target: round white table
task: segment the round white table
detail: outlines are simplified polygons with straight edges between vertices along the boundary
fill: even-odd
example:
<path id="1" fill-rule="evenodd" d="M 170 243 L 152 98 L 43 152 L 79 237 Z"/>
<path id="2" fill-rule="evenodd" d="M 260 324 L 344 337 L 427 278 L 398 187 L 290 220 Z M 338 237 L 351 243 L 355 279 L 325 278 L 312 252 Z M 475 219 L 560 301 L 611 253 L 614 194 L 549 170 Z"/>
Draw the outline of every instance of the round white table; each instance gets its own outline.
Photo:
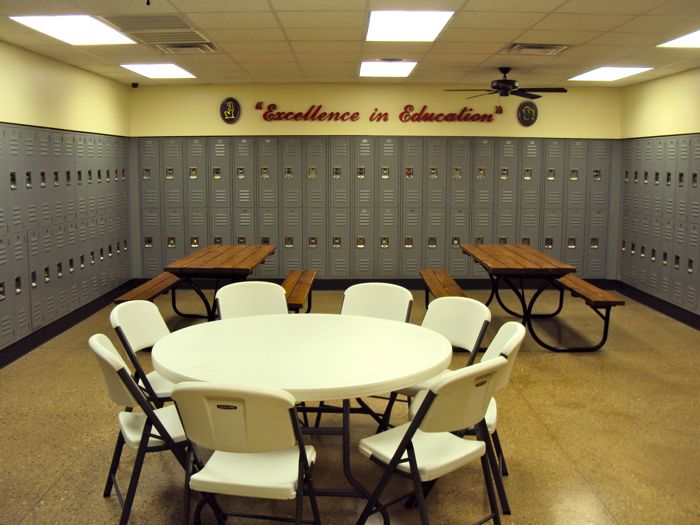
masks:
<path id="1" fill-rule="evenodd" d="M 452 347 L 446 338 L 434 331 L 411 324 L 359 316 L 324 314 L 284 314 L 235 318 L 199 324 L 176 331 L 157 342 L 152 351 L 153 367 L 171 382 L 196 381 L 263 385 L 287 390 L 299 402 L 347 399 L 373 395 L 401 389 L 431 378 L 448 367 L 452 354 Z"/>

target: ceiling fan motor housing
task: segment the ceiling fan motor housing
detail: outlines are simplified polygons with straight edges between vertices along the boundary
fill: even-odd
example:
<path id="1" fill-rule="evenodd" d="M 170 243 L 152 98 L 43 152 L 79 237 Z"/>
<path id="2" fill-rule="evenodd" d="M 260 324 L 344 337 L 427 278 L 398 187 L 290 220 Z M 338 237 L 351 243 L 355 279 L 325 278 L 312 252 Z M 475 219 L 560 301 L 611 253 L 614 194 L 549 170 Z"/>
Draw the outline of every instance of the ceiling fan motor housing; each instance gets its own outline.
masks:
<path id="1" fill-rule="evenodd" d="M 518 88 L 518 84 L 517 80 L 505 79 L 499 79 L 491 81 L 491 89 L 499 91 L 508 91 L 513 90 Z"/>

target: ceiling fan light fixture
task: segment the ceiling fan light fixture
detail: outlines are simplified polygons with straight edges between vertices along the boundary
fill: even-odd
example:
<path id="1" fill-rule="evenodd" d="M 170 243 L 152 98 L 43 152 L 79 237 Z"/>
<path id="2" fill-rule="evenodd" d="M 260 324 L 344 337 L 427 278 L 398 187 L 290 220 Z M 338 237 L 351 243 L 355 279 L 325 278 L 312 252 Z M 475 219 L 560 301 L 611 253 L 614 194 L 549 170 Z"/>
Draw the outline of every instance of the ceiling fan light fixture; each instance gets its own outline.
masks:
<path id="1" fill-rule="evenodd" d="M 453 16 L 454 11 L 371 11 L 367 33 L 365 41 L 402 42 L 433 42 Z"/>
<path id="2" fill-rule="evenodd" d="M 606 67 L 608 66 L 595 69 L 568 79 L 571 81 L 614 81 L 648 71 L 652 69 L 648 67 Z"/>
<path id="3" fill-rule="evenodd" d="M 660 44 L 655 47 L 687 48 L 700 48 L 700 30 L 694 32 L 677 38 L 661 44 Z"/>

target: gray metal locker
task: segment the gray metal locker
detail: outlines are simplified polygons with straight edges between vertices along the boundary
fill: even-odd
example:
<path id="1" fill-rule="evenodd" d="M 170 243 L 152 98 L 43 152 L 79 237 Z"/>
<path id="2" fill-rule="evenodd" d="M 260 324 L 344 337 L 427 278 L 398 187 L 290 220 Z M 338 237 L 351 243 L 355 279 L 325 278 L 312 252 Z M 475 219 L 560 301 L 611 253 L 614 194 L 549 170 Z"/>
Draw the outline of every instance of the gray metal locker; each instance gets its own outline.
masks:
<path id="1" fill-rule="evenodd" d="M 292 208 L 282 208 L 282 219 L 280 223 L 280 240 L 278 252 L 280 256 L 280 273 L 285 276 L 291 271 L 304 268 L 304 263 L 303 256 L 305 248 L 305 240 L 303 237 L 303 211 L 301 207 L 296 207 Z"/>
<path id="2" fill-rule="evenodd" d="M 87 167 L 86 138 L 83 134 L 77 133 L 74 141 L 75 163 L 75 172 L 76 218 L 82 219 L 87 217 Z M 149 179 L 145 184 L 150 185 L 150 172 L 148 172 Z M 139 157 L 141 150 L 141 146 L 139 141 Z"/>
<path id="3" fill-rule="evenodd" d="M 329 198 L 329 206 L 332 208 L 350 208 L 352 203 L 351 200 L 351 189 L 352 175 L 351 171 L 352 161 L 352 143 L 350 137 L 330 137 L 329 142 L 330 157 Z M 347 271 L 344 275 L 349 276 L 350 267 L 348 266 Z M 339 261 L 345 259 L 340 256 Z M 340 268 L 335 269 L 340 273 Z"/>
<path id="4" fill-rule="evenodd" d="M 163 142 L 163 206 L 173 208 L 182 208 L 184 205 L 184 178 L 183 174 L 184 168 L 184 148 L 183 139 L 175 138 L 177 139 L 165 139 Z"/>
<path id="5" fill-rule="evenodd" d="M 185 171 L 184 175 L 186 192 L 186 206 L 193 208 L 205 208 L 208 204 L 207 175 L 207 140 L 204 138 L 187 138 L 185 145 Z"/>
<path id="6" fill-rule="evenodd" d="M 494 180 L 495 174 L 494 164 L 495 160 L 495 145 L 493 139 L 481 138 L 474 140 L 474 153 L 473 158 L 474 166 L 472 171 L 473 175 L 472 179 L 472 190 L 474 194 L 474 207 L 481 208 L 493 209 L 495 205 L 494 198 L 494 190 L 495 184 Z"/>
<path id="7" fill-rule="evenodd" d="M 67 262 L 68 241 L 67 234 L 67 225 L 63 224 L 52 226 L 55 244 L 55 248 L 50 263 L 52 265 L 53 275 L 55 282 L 56 310 L 56 318 L 59 318 L 66 314 L 70 311 L 69 288 Z"/>
<path id="8" fill-rule="evenodd" d="M 302 142 L 300 137 L 285 137 L 281 139 L 282 159 L 280 189 L 281 206 L 286 207 L 303 207 L 303 178 L 302 171 L 303 159 Z"/>
<path id="9" fill-rule="evenodd" d="M 564 205 L 564 193 L 565 141 L 557 139 L 546 139 L 544 142 L 545 158 L 544 175 L 544 208 L 558 209 L 562 209 Z"/>
<path id="10" fill-rule="evenodd" d="M 502 208 L 511 208 L 515 209 L 517 205 L 518 171 L 519 144 L 517 139 L 496 139 L 497 153 L 497 162 L 495 175 L 496 185 L 497 207 Z"/>
<path id="11" fill-rule="evenodd" d="M 693 135 L 691 138 L 691 160 L 689 180 L 686 181 L 686 186 L 688 206 L 688 221 L 695 224 L 700 224 L 700 188 L 698 179 L 700 172 L 700 135 Z"/>
<path id="12" fill-rule="evenodd" d="M 317 271 L 317 277 L 325 277 L 327 274 L 326 266 L 328 246 L 327 208 L 307 208 L 305 211 L 305 254 L 304 258 L 306 267 Z"/>
<path id="13" fill-rule="evenodd" d="M 164 267 L 163 262 L 163 254 L 164 250 L 163 241 L 163 233 L 160 208 L 145 208 L 141 210 L 142 224 L 142 234 L 141 243 L 143 266 L 143 273 L 145 277 L 152 277 L 162 272 Z"/>
<path id="14" fill-rule="evenodd" d="M 675 222 L 669 218 L 662 218 L 662 235 L 660 248 L 659 287 L 659 297 L 672 302 L 673 288 L 673 282 L 674 238 L 676 234 Z"/>
<path id="15" fill-rule="evenodd" d="M 255 182 L 257 178 L 257 201 L 259 206 L 270 207 L 275 207 L 279 206 L 280 173 L 278 143 L 278 138 L 263 137 L 258 139 L 258 172 L 256 176 L 252 153 L 252 139 L 234 139 L 236 150 L 236 179 L 235 183 L 236 193 L 236 206 L 251 206 L 255 199 Z"/>
<path id="16" fill-rule="evenodd" d="M 424 182 L 425 177 L 423 166 L 423 158 L 424 142 L 423 138 L 417 137 L 404 137 L 402 140 L 402 158 L 400 170 L 401 204 L 404 207 L 419 207 L 423 206 Z M 380 172 L 380 181 L 382 180 Z M 384 205 L 380 202 L 380 206 Z"/>
<path id="17" fill-rule="evenodd" d="M 634 142 L 631 140 L 625 140 L 622 145 L 623 166 L 622 167 L 622 184 L 623 212 L 632 212 L 632 193 L 630 189 L 631 181 L 631 173 L 633 169 Z"/>
<path id="18" fill-rule="evenodd" d="M 543 223 L 540 249 L 545 253 L 557 259 L 562 260 L 563 256 L 562 236 L 563 232 L 563 210 L 554 208 L 546 208 L 543 213 Z"/>
<path id="19" fill-rule="evenodd" d="M 430 268 L 445 268 L 447 263 L 447 252 L 449 248 L 446 238 L 446 232 L 447 210 L 444 208 L 425 208 L 425 225 L 423 239 L 423 265 Z M 415 278 L 415 276 L 410 277 Z"/>
<path id="20" fill-rule="evenodd" d="M 353 252 L 353 277 L 370 278 L 375 276 L 374 268 L 375 256 L 379 249 L 377 237 L 375 236 L 376 212 L 374 208 L 368 207 L 364 208 L 355 208 L 353 219 L 353 236 L 352 240 Z"/>
<path id="21" fill-rule="evenodd" d="M 664 217 L 673 217 L 675 205 L 675 189 L 676 167 L 679 152 L 678 149 L 678 142 L 676 137 L 668 137 L 662 140 L 665 142 L 665 160 L 663 168 L 662 193 L 662 213 Z"/>
<path id="22" fill-rule="evenodd" d="M 543 148 L 542 141 L 537 139 L 525 139 L 521 141 L 520 152 L 520 167 L 518 179 L 520 187 L 518 191 L 521 210 L 528 209 L 538 209 L 543 206 L 542 187 L 542 176 Z"/>
<path id="23" fill-rule="evenodd" d="M 493 210 L 486 208 L 477 208 L 473 210 L 473 230 L 471 244 L 485 244 L 494 243 L 493 233 L 494 229 L 493 220 Z M 472 263 L 472 273 L 473 277 L 486 278 L 487 274 L 479 263 Z"/>
<path id="24" fill-rule="evenodd" d="M 336 278 L 347 278 L 352 275 L 351 256 L 352 252 L 351 223 L 351 208 L 345 207 L 332 208 L 332 206 L 329 210 L 329 231 L 330 245 L 328 266 L 329 270 L 329 277 Z M 333 170 L 334 163 L 331 160 L 331 170 Z M 334 183 L 331 179 L 331 189 Z M 333 147 L 333 142 L 331 139 L 331 147 Z M 346 170 L 342 173 L 349 173 Z M 332 196 L 333 190 L 330 191 Z"/>
<path id="25" fill-rule="evenodd" d="M 691 177 L 690 166 L 691 168 L 691 144 L 689 136 L 682 136 L 677 138 L 677 145 L 678 151 L 675 174 L 674 173 L 675 195 L 674 220 L 679 221 L 688 221 L 688 198 L 689 194 L 688 190 Z"/>
<path id="26" fill-rule="evenodd" d="M 13 275 L 13 268 L 11 265 L 11 255 L 10 240 L 6 237 L 0 237 L 0 350 L 14 341 L 14 319 L 15 315 L 14 306 L 14 285 L 12 281 Z"/>
<path id="27" fill-rule="evenodd" d="M 276 207 L 262 208 L 258 210 L 258 217 L 257 238 L 254 242 L 265 245 L 274 244 L 278 247 L 275 253 L 265 259 L 264 264 L 260 265 L 256 268 L 256 276 L 266 278 L 276 278 L 280 276 L 279 267 L 279 253 L 280 249 L 279 234 L 279 209 Z"/>
<path id="28" fill-rule="evenodd" d="M 183 208 L 165 208 L 164 212 L 163 245 L 163 260 L 165 265 L 184 257 L 185 253 L 185 220 Z"/>
<path id="29" fill-rule="evenodd" d="M 41 163 L 38 135 L 37 130 L 32 128 L 24 128 L 21 130 L 22 144 L 23 179 L 22 182 L 25 188 L 24 215 L 25 226 L 27 230 L 39 227 L 39 202 L 41 202 L 39 197 L 40 181 L 40 171 L 39 167 Z"/>
<path id="30" fill-rule="evenodd" d="M 396 278 L 398 274 L 399 238 L 398 208 L 377 208 L 377 220 L 376 259 L 377 263 L 375 272 L 377 277 L 390 278 Z"/>
<path id="31" fill-rule="evenodd" d="M 19 232 L 13 234 L 10 239 L 11 245 L 11 255 L 12 259 L 10 264 L 13 268 L 11 275 L 12 283 L 13 302 L 14 316 L 13 320 L 14 326 L 14 339 L 18 340 L 27 335 L 31 332 L 31 313 L 29 271 L 29 261 L 27 247 L 27 232 Z"/>
<path id="32" fill-rule="evenodd" d="M 139 158 L 141 202 L 142 209 L 162 207 L 161 196 L 160 176 L 161 172 L 160 155 L 160 145 L 158 139 L 139 139 Z M 84 171 L 79 181 L 83 194 L 89 199 L 92 176 L 91 170 L 86 173 Z M 89 208 L 88 215 L 90 215 Z"/>
<path id="33" fill-rule="evenodd" d="M 424 241 L 422 224 L 423 226 L 422 208 L 417 207 L 415 208 L 402 208 L 401 218 L 400 245 L 400 271 L 399 276 L 405 278 L 416 278 L 419 270 L 422 266 L 423 246 Z"/>
<path id="34" fill-rule="evenodd" d="M 536 249 L 542 249 L 540 236 L 541 228 L 540 224 L 542 215 L 542 211 L 537 208 L 521 208 L 517 229 L 517 235 L 515 241 L 519 243 L 526 244 Z"/>
<path id="35" fill-rule="evenodd" d="M 460 247 L 461 243 L 470 243 L 474 241 L 469 237 L 470 221 L 470 213 L 468 208 L 462 208 L 452 207 L 449 212 L 448 252 L 448 269 L 451 276 L 464 278 L 469 276 L 471 267 L 471 258 L 467 257 L 462 251 Z"/>
<path id="36" fill-rule="evenodd" d="M 234 208 L 233 212 L 234 220 L 234 225 L 233 229 L 234 233 L 233 244 L 256 244 L 256 209 L 251 207 L 249 208 Z"/>
<path id="37" fill-rule="evenodd" d="M 231 214 L 231 208 L 209 208 L 210 220 L 209 237 L 208 244 L 234 244 Z M 247 239 L 252 239 L 254 231 L 251 229 L 246 238 L 247 243 L 253 243 Z M 248 209 L 248 222 L 252 222 L 253 209 Z M 243 236 L 247 236 L 244 232 Z"/>
<path id="38" fill-rule="evenodd" d="M 570 210 L 576 209 L 579 210 L 586 209 L 587 202 L 588 178 L 588 170 L 587 166 L 588 154 L 588 144 L 586 141 L 574 140 L 567 140 L 567 161 L 565 177 L 566 208 Z"/>
<path id="39" fill-rule="evenodd" d="M 449 182 L 450 208 L 457 209 L 470 208 L 471 204 L 470 200 L 470 186 L 472 177 L 471 149 L 471 139 L 453 138 L 449 142 Z"/>
<path id="40" fill-rule="evenodd" d="M 586 277 L 599 278 L 605 278 L 606 272 L 607 239 L 608 221 L 608 213 L 607 209 L 596 209 L 590 211 L 588 215 L 588 223 L 587 236 L 585 240 L 585 273 Z"/>
<path id="41" fill-rule="evenodd" d="M 5 141 L 5 126 L 0 123 L 0 172 L 2 179 L 0 186 L 0 238 L 6 237 L 9 233 L 9 208 L 10 204 L 9 200 L 11 191 L 9 185 L 9 170 L 7 167 L 7 155 Z M 9 304 L 9 300 L 5 303 L 5 307 Z"/>
<path id="42" fill-rule="evenodd" d="M 76 222 L 71 222 L 66 224 L 66 234 L 67 240 L 66 249 L 63 256 L 64 262 L 64 273 L 69 296 L 69 306 L 71 310 L 75 309 L 81 305 L 78 274 L 79 255 L 80 251 L 78 243 L 78 226 Z"/>
<path id="43" fill-rule="evenodd" d="M 654 205 L 653 198 L 660 181 L 661 175 L 658 163 L 655 159 L 656 152 L 654 139 L 637 139 L 634 141 L 635 147 L 635 168 L 631 174 L 629 183 L 632 194 L 632 205 L 635 213 L 651 213 Z M 659 216 L 661 212 L 661 208 L 659 206 Z"/>
<path id="44" fill-rule="evenodd" d="M 376 137 L 356 137 L 354 140 L 354 163 L 351 175 L 355 207 L 373 207 L 376 202 L 376 182 L 378 177 L 376 159 Z"/>
<path id="45" fill-rule="evenodd" d="M 377 199 L 376 203 L 378 207 L 398 207 L 399 203 L 399 192 L 400 178 L 406 175 L 399 172 L 399 139 L 396 137 L 377 137 L 377 149 L 378 165 L 376 177 L 377 183 Z"/>
<path id="46" fill-rule="evenodd" d="M 426 138 L 425 187 L 422 207 L 445 208 L 448 206 L 447 196 L 448 178 L 447 166 L 448 156 L 448 142 L 446 138 Z"/>
<path id="47" fill-rule="evenodd" d="M 670 262 L 671 272 L 671 301 L 678 306 L 683 306 L 686 290 L 687 275 L 684 265 L 684 260 L 688 245 L 688 232 L 687 223 L 683 222 L 674 222 L 674 236 Z"/>
<path id="48" fill-rule="evenodd" d="M 22 135 L 19 127 L 7 126 L 5 130 L 5 157 L 7 178 L 5 180 L 6 188 L 8 192 L 7 202 L 9 229 L 11 233 L 22 232 L 26 230 L 25 210 L 30 196 L 26 187 L 24 169 L 26 165 L 23 158 Z"/>
<path id="49" fill-rule="evenodd" d="M 517 212 L 515 207 L 499 207 L 496 211 L 495 242 L 501 244 L 505 244 L 519 242 L 516 233 L 516 222 Z"/>
<path id="50" fill-rule="evenodd" d="M 698 279 L 697 264 L 700 253 L 700 224 L 687 223 L 687 243 L 685 253 L 683 254 L 681 271 L 684 275 L 685 286 L 683 300 L 683 307 L 691 311 L 696 311 L 698 307 L 698 287 L 700 283 Z"/>
<path id="51" fill-rule="evenodd" d="M 611 145 L 610 141 L 602 140 L 596 140 L 590 142 L 590 157 L 589 190 L 588 188 L 590 210 L 607 210 L 609 201 L 611 169 Z"/>
<path id="52" fill-rule="evenodd" d="M 305 180 L 305 206 L 308 208 L 321 207 L 327 206 L 328 178 L 327 142 L 325 137 L 306 137 L 303 139 L 305 154 L 305 164 L 304 168 Z"/>
<path id="53" fill-rule="evenodd" d="M 189 254 L 207 245 L 209 241 L 208 228 L 208 210 L 205 208 L 186 208 L 186 216 L 187 227 L 185 237 L 185 253 Z"/>
<path id="54" fill-rule="evenodd" d="M 231 208 L 232 184 L 230 139 L 223 137 L 213 137 L 208 140 L 209 152 L 209 188 L 210 192 L 209 207 L 214 208 Z"/>
<path id="55" fill-rule="evenodd" d="M 64 181 L 65 185 L 64 192 L 64 216 L 66 221 L 75 221 L 77 217 L 77 199 L 76 168 L 75 135 L 69 132 L 64 132 L 62 141 L 64 165 Z"/>

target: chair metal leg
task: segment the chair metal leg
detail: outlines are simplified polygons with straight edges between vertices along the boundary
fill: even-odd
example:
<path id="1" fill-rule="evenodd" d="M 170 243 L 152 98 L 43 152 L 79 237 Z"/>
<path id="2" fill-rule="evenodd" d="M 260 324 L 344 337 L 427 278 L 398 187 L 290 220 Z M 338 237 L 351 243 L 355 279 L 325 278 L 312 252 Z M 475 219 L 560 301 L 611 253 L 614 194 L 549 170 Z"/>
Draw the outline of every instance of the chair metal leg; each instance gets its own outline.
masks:
<path id="1" fill-rule="evenodd" d="M 482 469 L 488 498 L 491 511 L 491 516 L 495 525 L 499 525 L 501 524 L 498 506 L 495 493 L 494 491 L 490 469 L 487 458 L 482 455 L 481 460 Z"/>
<path id="2" fill-rule="evenodd" d="M 508 471 L 505 459 L 501 445 L 497 430 L 494 430 L 493 434 L 491 435 L 495 452 L 499 463 L 501 474 L 503 476 L 508 476 Z"/>
<path id="3" fill-rule="evenodd" d="M 477 438 L 485 443 L 486 449 L 486 454 L 489 464 L 490 464 L 496 490 L 500 501 L 503 514 L 510 515 L 511 513 L 505 489 L 500 471 L 500 468 L 494 452 L 490 436 L 484 420 L 477 425 Z"/>
<path id="4" fill-rule="evenodd" d="M 105 486 L 103 493 L 103 497 L 109 497 L 111 494 L 112 488 L 114 484 L 114 478 L 117 472 L 123 448 L 125 442 L 122 434 L 119 431 L 114 451 Z"/>
<path id="5" fill-rule="evenodd" d="M 120 525 L 125 525 L 127 524 L 135 496 L 138 483 L 146 452 L 146 451 L 150 437 L 150 425 L 146 425 L 141 441 L 138 448 L 130 482 L 121 512 Z"/>
<path id="6" fill-rule="evenodd" d="M 398 396 L 398 392 L 391 392 L 390 396 L 381 419 L 381 421 L 378 426 L 376 433 L 382 432 L 388 429 L 390 422 L 391 413 Z"/>
<path id="7" fill-rule="evenodd" d="M 415 499 L 418 507 L 421 521 L 421 525 L 429 525 L 429 521 L 426 508 L 422 482 L 421 481 L 419 472 L 412 443 L 409 443 L 407 447 L 407 452 L 411 473 L 411 477 L 413 482 Z"/>

